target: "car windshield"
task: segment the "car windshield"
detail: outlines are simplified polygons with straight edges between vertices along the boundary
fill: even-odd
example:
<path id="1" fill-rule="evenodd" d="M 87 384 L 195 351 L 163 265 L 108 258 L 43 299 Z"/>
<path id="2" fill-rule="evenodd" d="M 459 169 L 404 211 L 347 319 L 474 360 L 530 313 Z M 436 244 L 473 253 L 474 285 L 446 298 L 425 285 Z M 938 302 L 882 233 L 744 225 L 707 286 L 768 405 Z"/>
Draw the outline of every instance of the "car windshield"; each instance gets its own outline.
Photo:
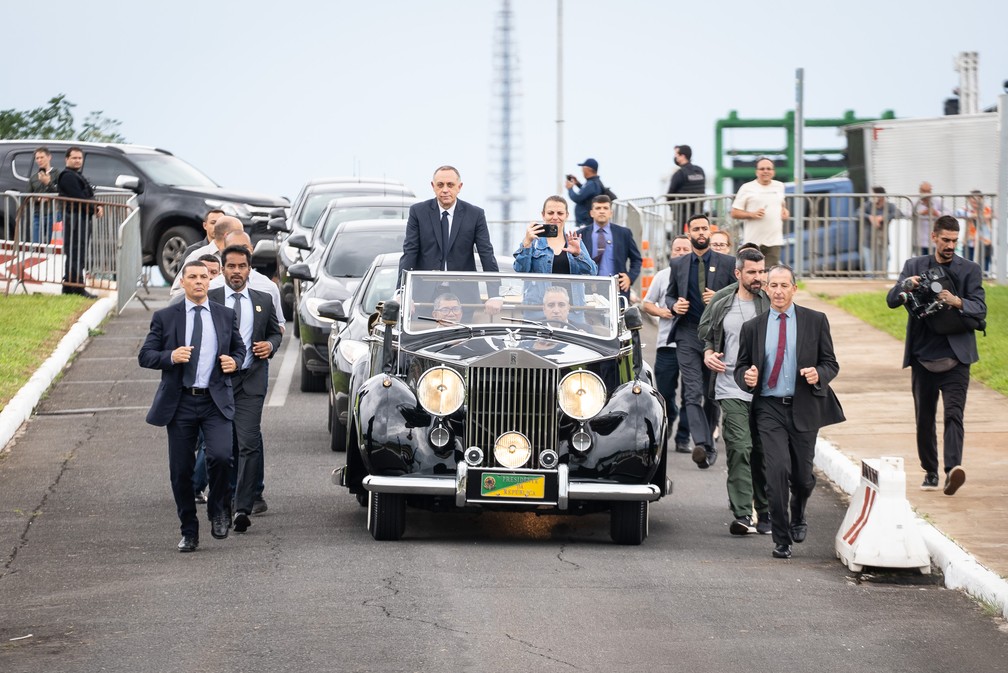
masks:
<path id="1" fill-rule="evenodd" d="M 327 188 L 323 188 L 316 191 L 307 196 L 297 218 L 298 225 L 309 230 L 314 229 L 326 207 L 334 198 L 357 196 L 364 196 L 403 195 L 411 200 L 415 198 L 412 192 L 405 187 L 390 185 L 384 190 L 377 186 L 364 186 L 349 184 L 340 184 Z"/>
<path id="2" fill-rule="evenodd" d="M 581 333 L 608 338 L 616 337 L 618 298 L 616 282 L 611 277 L 577 276 L 550 274 L 461 274 L 453 272 L 410 272 L 404 287 L 404 320 L 406 332 L 417 332 L 454 327 L 460 323 L 466 325 L 497 325 L 515 328 L 523 326 Z"/>
<path id="3" fill-rule="evenodd" d="M 321 236 L 320 241 L 315 241 L 319 245 L 328 244 L 338 226 L 344 222 L 359 220 L 384 219 L 406 219 L 409 212 L 409 205 L 401 206 L 365 206 L 335 209 L 330 210 L 320 232 L 315 233 Z M 381 251 L 391 253 L 394 249 Z"/>
<path id="4" fill-rule="evenodd" d="M 362 278 L 377 255 L 401 250 L 405 234 L 405 230 L 393 231 L 382 230 L 378 232 L 363 229 L 349 232 L 345 231 L 340 234 L 339 239 L 330 247 L 324 268 L 327 275 L 334 278 Z"/>
<path id="5" fill-rule="evenodd" d="M 368 285 L 364 290 L 364 295 L 360 307 L 363 313 L 368 314 L 373 312 L 378 302 L 388 300 L 394 295 L 398 273 L 398 265 L 378 268 L 371 277 Z"/>
<path id="6" fill-rule="evenodd" d="M 167 186 L 210 188 L 218 188 L 217 184 L 197 169 L 175 156 L 158 153 L 130 153 L 129 157 L 144 173 L 148 178 L 157 184 Z"/>

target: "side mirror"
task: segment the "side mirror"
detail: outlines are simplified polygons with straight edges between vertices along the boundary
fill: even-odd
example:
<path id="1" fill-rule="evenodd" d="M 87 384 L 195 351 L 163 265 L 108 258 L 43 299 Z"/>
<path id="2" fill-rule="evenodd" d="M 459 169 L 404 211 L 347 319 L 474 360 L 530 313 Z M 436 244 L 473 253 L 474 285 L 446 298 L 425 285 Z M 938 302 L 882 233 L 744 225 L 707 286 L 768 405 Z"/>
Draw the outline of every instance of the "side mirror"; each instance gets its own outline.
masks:
<path id="1" fill-rule="evenodd" d="M 251 263 L 254 268 L 261 268 L 276 263 L 277 248 L 274 240 L 263 239 L 257 242 L 253 251 Z"/>
<path id="2" fill-rule="evenodd" d="M 393 325 L 398 322 L 400 311 L 400 305 L 398 301 L 394 300 L 386 300 L 382 306 L 381 319 L 387 325 Z"/>
<path id="3" fill-rule="evenodd" d="M 309 251 L 312 249 L 304 234 L 298 234 L 287 237 L 286 244 L 298 249 Z"/>
<path id="4" fill-rule="evenodd" d="M 307 264 L 301 263 L 292 265 L 288 269 L 288 275 L 292 278 L 303 281 L 311 282 L 315 280 L 314 276 L 311 273 L 310 268 Z"/>
<path id="5" fill-rule="evenodd" d="M 320 316 L 329 319 L 340 322 L 349 322 L 349 318 L 345 314 L 343 303 L 342 301 L 328 301 L 318 306 L 318 312 Z"/>
<path id="6" fill-rule="evenodd" d="M 124 189 L 128 189 L 138 194 L 143 193 L 143 186 L 139 177 L 127 175 L 118 175 L 115 181 L 115 187 Z"/>
<path id="7" fill-rule="evenodd" d="M 269 231 L 280 233 L 285 233 L 290 231 L 290 229 L 285 218 L 281 217 L 274 217 L 268 221 L 267 226 Z"/>
<path id="8" fill-rule="evenodd" d="M 286 218 L 286 212 L 284 208 L 275 208 L 269 212 L 269 216 L 271 219 L 280 218 Z"/>
<path id="9" fill-rule="evenodd" d="M 624 314 L 624 322 L 627 328 L 632 331 L 637 331 L 643 328 L 643 323 L 639 307 L 635 306 L 628 307 Z"/>

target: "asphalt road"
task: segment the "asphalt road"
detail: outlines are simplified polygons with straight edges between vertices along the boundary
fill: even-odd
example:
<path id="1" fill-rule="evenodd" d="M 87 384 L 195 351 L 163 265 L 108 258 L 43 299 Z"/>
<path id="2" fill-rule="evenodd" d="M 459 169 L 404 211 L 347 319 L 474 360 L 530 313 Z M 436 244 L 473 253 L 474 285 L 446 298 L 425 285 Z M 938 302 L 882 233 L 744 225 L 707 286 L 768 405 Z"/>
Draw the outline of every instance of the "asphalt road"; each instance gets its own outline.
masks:
<path id="1" fill-rule="evenodd" d="M 325 395 L 297 392 L 296 348 L 282 351 L 272 363 L 273 402 L 264 414 L 269 512 L 255 518 L 248 533 L 214 541 L 204 521 L 198 553 L 177 554 L 178 524 L 169 486 L 165 432 L 143 423 L 159 375 L 135 364 L 150 316 L 133 305 L 95 338 L 55 387 L 0 466 L 0 672 L 187 671 L 725 671 L 1004 671 L 1008 657 L 1008 630 L 962 593 L 943 589 L 938 578 L 892 572 L 874 577 L 854 575 L 835 559 L 832 540 L 847 506 L 829 486 L 820 484 L 810 503 L 808 539 L 789 561 L 773 560 L 769 536 L 731 537 L 723 460 L 703 473 L 684 455 L 673 456 L 675 493 L 652 507 L 650 536 L 641 547 L 619 547 L 609 541 L 607 516 L 573 518 L 510 514 L 431 514 L 410 509 L 403 541 L 375 543 L 365 528 L 365 512 L 352 497 L 329 482 L 329 474 L 344 458 L 328 450 Z"/>

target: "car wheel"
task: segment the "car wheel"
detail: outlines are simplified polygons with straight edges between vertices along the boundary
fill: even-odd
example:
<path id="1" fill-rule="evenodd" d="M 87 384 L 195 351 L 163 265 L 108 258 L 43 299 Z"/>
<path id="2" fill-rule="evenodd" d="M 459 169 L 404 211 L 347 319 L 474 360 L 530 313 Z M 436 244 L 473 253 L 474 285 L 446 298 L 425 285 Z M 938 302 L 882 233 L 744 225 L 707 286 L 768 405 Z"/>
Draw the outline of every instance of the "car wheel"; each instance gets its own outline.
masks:
<path id="1" fill-rule="evenodd" d="M 293 333 L 294 337 L 300 339 L 300 328 L 298 315 L 295 309 L 293 316 Z"/>
<path id="2" fill-rule="evenodd" d="M 625 545 L 640 545 L 648 535 L 649 505 L 648 501 L 630 502 L 619 501 L 611 504 L 611 537 L 614 543 Z"/>
<path id="3" fill-rule="evenodd" d="M 323 392 L 325 389 L 325 377 L 311 372 L 307 367 L 303 352 L 300 358 L 301 368 L 300 388 L 301 392 Z"/>
<path id="4" fill-rule="evenodd" d="M 346 427 L 335 416 L 335 407 L 333 407 L 334 411 L 331 414 L 331 445 L 330 447 L 333 452 L 345 452 L 347 449 L 347 434 Z"/>
<path id="5" fill-rule="evenodd" d="M 294 293 L 293 286 L 289 284 L 283 284 L 280 286 L 281 300 L 281 306 L 285 316 L 291 316 L 292 319 L 296 321 L 296 308 L 294 302 Z"/>
<path id="6" fill-rule="evenodd" d="M 167 282 L 171 283 L 184 262 L 183 255 L 186 248 L 200 239 L 200 232 L 194 228 L 182 225 L 178 225 L 170 228 L 163 233 L 157 244 L 156 255 L 160 272 Z"/>
<path id="7" fill-rule="evenodd" d="M 375 540 L 399 540 L 403 535 L 405 528 L 405 495 L 399 494 L 369 492 L 368 507 L 368 529 Z"/>
<path id="8" fill-rule="evenodd" d="M 328 411 L 327 416 L 327 430 L 331 432 L 333 427 L 334 417 L 334 402 L 333 404 L 334 392 L 331 383 L 331 378 L 327 378 L 326 384 L 327 392 Z"/>

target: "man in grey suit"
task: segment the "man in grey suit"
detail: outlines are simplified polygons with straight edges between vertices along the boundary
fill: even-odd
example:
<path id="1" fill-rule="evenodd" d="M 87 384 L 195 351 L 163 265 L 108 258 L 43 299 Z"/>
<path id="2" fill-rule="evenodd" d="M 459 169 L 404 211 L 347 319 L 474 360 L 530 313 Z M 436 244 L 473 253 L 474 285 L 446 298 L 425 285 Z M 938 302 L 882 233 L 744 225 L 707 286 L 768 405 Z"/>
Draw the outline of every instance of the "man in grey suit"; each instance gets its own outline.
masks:
<path id="1" fill-rule="evenodd" d="M 676 341 L 685 402 L 685 409 L 694 446 L 692 458 L 700 469 L 707 469 L 716 462 L 717 454 L 713 438 L 713 430 L 717 424 L 718 408 L 705 392 L 709 389 L 711 373 L 704 365 L 704 343 L 697 333 L 705 307 L 717 292 L 735 281 L 736 258 L 710 250 L 710 222 L 705 215 L 693 215 L 687 225 L 693 253 L 672 260 L 670 264 L 670 277 L 665 299 L 666 305 L 673 313 L 673 324 L 668 339 Z"/>
<path id="2" fill-rule="evenodd" d="M 246 354 L 233 309 L 208 301 L 209 272 L 201 261 L 186 263 L 180 272 L 185 299 L 153 313 L 149 332 L 139 352 L 138 359 L 140 366 L 161 371 L 161 381 L 146 419 L 151 425 L 167 427 L 170 478 L 183 538 L 178 545 L 179 552 L 194 552 L 199 544 L 198 524 L 192 480 L 199 431 L 204 434 L 210 490 L 207 505 L 213 538 L 227 538 L 230 525 L 228 498 L 232 445 L 232 421 L 235 411 L 231 377 Z"/>
<path id="3" fill-rule="evenodd" d="M 224 276 L 226 285 L 209 291 L 208 295 L 211 301 L 231 308 L 235 313 L 246 354 L 232 380 L 235 409 L 233 428 L 233 457 L 236 467 L 233 526 L 237 534 L 247 530 L 257 493 L 263 459 L 263 442 L 261 430 L 261 421 L 268 380 L 268 363 L 279 347 L 282 337 L 270 295 L 248 287 L 248 280 L 251 269 L 251 253 L 242 245 L 233 245 L 222 250 Z"/>
<path id="4" fill-rule="evenodd" d="M 941 272 L 949 279 L 952 290 L 944 287 L 937 295 L 940 309 L 926 318 L 908 317 L 903 367 L 911 367 L 911 384 L 915 406 L 918 454 L 925 477 L 921 490 L 935 490 L 939 487 L 936 424 L 937 401 L 940 392 L 944 409 L 943 457 L 946 476 L 943 491 L 952 496 L 965 481 L 965 472 L 961 466 L 964 433 L 963 417 L 970 377 L 970 365 L 978 360 L 975 330 L 986 317 L 987 310 L 980 266 L 955 254 L 960 228 L 958 220 L 950 215 L 936 218 L 931 235 L 935 253 L 911 258 L 906 261 L 897 282 L 887 295 L 887 304 L 891 309 L 903 305 L 921 282 L 921 274 Z M 964 317 L 973 321 L 968 325 Z"/>
<path id="5" fill-rule="evenodd" d="M 741 330 L 734 377 L 740 389 L 753 393 L 752 409 L 763 448 L 766 486 L 774 548 L 772 557 L 784 559 L 792 557 L 792 542 L 802 543 L 807 535 L 806 505 L 816 483 L 813 467 L 817 434 L 821 427 L 845 421 L 843 411 L 829 384 L 838 374 L 839 366 L 835 356 L 827 317 L 822 313 L 792 303 L 797 288 L 793 271 L 788 266 L 778 265 L 768 270 L 766 291 L 770 299 L 770 310 L 744 323 Z"/>
<path id="6" fill-rule="evenodd" d="M 483 209 L 458 199 L 462 184 L 458 170 L 451 166 L 442 166 L 435 171 L 431 184 L 435 195 L 434 199 L 415 204 L 410 208 L 399 271 L 413 270 L 476 271 L 473 250 L 479 255 L 483 270 L 497 272 L 498 268 Z"/>

